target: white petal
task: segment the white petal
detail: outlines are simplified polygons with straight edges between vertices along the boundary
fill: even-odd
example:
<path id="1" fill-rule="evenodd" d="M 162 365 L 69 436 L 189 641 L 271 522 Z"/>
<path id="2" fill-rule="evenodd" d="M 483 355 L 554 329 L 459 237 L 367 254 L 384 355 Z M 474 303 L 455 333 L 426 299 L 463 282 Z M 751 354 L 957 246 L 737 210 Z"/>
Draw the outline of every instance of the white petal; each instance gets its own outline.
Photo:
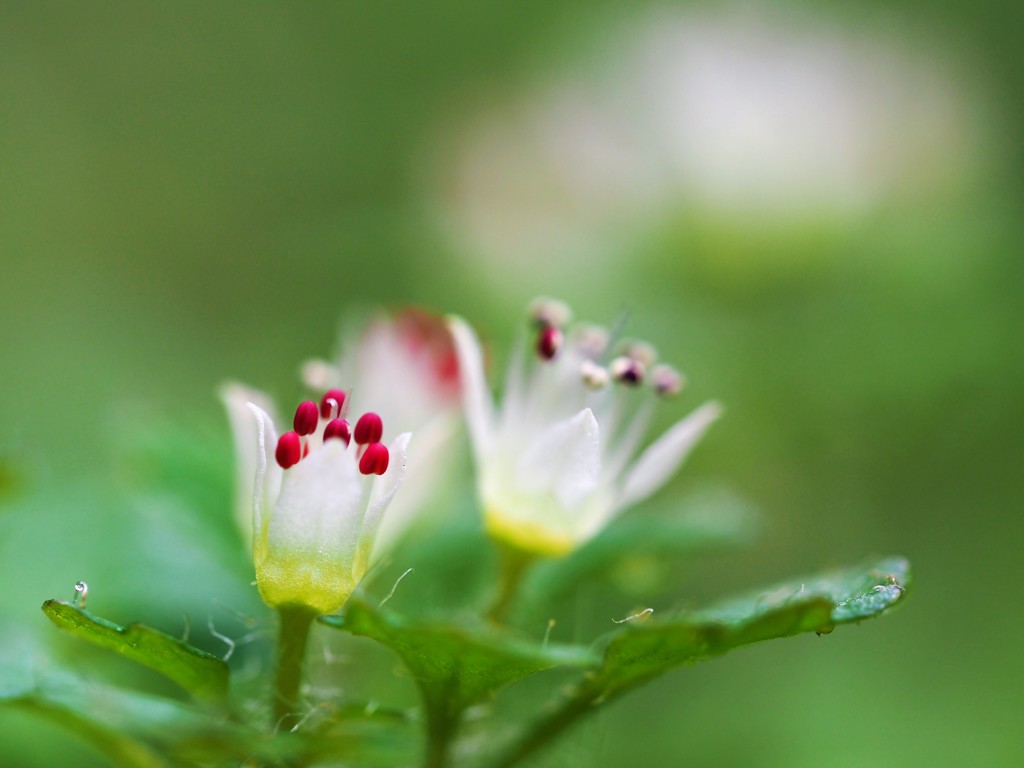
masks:
<path id="1" fill-rule="evenodd" d="M 262 532 L 271 507 L 278 495 L 281 485 L 283 471 L 276 461 L 274 455 L 278 438 L 271 417 L 256 404 L 249 402 L 245 403 L 256 423 L 256 434 L 255 471 L 251 480 L 249 497 L 251 501 L 250 520 L 250 532 L 255 542 L 262 539 Z"/>
<path id="2" fill-rule="evenodd" d="M 677 470 L 707 429 L 722 413 L 721 406 L 715 402 L 709 402 L 702 406 L 672 427 L 642 453 L 629 469 L 624 480 L 618 506 L 623 507 L 633 504 L 647 497 L 663 485 Z"/>
<path id="3" fill-rule="evenodd" d="M 515 478 L 516 488 L 530 493 L 552 493 L 563 506 L 572 508 L 596 488 L 600 474 L 600 448 L 598 423 L 588 407 L 570 418 L 555 424 L 538 435 L 530 444 L 517 463 Z"/>
<path id="4" fill-rule="evenodd" d="M 236 523 L 247 544 L 251 541 L 253 526 L 254 479 L 259 465 L 259 423 L 247 403 L 255 403 L 273 421 L 273 406 L 268 397 L 259 391 L 234 382 L 227 382 L 219 388 L 219 396 L 225 406 L 234 440 L 236 460 L 236 478 L 234 498 Z"/>
<path id="5" fill-rule="evenodd" d="M 525 351 L 525 336 L 521 332 L 517 337 L 510 352 L 502 395 L 499 420 L 496 426 L 496 430 L 505 433 L 510 429 L 514 430 L 516 426 L 523 423 L 523 415 L 527 390 L 527 376 L 526 367 L 527 355 Z"/>
<path id="6" fill-rule="evenodd" d="M 617 403 L 618 408 L 612 410 L 611 419 L 601 421 L 605 425 L 605 436 L 607 443 L 614 447 L 605 460 L 605 473 L 607 478 L 617 478 L 633 457 L 647 432 L 655 403 L 654 398 L 650 398 L 641 404 L 629 422 L 620 426 L 618 422 L 623 418 L 621 402 Z M 620 391 L 616 395 L 626 394 Z"/>
<path id="7" fill-rule="evenodd" d="M 274 557 L 305 558 L 311 567 L 319 567 L 350 574 L 363 516 L 363 483 L 354 460 L 341 440 L 329 440 L 286 472 L 279 497 L 267 524 L 267 549 Z"/>
<path id="8" fill-rule="evenodd" d="M 364 572 L 369 565 L 368 561 L 380 524 L 385 512 L 405 478 L 408 447 L 412 433 L 405 433 L 396 437 L 389 447 L 389 466 L 387 472 L 375 481 L 372 500 L 363 520 L 360 536 L 361 542 L 358 554 L 365 559 L 357 565 L 357 573 L 361 567 Z"/>
<path id="9" fill-rule="evenodd" d="M 483 463 L 483 459 L 490 451 L 493 432 L 493 405 L 484 372 L 481 347 L 474 333 L 464 321 L 457 317 L 449 317 L 448 322 L 455 344 L 463 393 L 463 403 L 465 415 L 478 467 Z"/>
<path id="10" fill-rule="evenodd" d="M 343 358 L 352 392 L 361 409 L 377 412 L 385 423 L 403 430 L 417 430 L 421 424 L 441 410 L 448 408 L 455 409 L 459 404 L 454 396 L 443 398 L 438 390 L 434 362 L 430 352 L 416 340 L 404 336 L 396 323 L 386 316 L 379 316 L 366 328 L 354 350 L 350 360 Z M 395 387 L 395 382 L 403 382 L 402 386 Z"/>

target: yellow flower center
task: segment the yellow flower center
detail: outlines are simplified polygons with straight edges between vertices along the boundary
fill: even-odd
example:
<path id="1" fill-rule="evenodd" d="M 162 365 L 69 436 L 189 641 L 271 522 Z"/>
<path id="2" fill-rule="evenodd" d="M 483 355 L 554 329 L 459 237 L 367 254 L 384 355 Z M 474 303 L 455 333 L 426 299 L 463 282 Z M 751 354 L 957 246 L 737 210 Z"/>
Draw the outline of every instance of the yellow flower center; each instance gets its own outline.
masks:
<path id="1" fill-rule="evenodd" d="M 575 548 L 576 542 L 567 532 L 554 530 L 538 522 L 525 520 L 510 516 L 495 508 L 491 507 L 486 510 L 484 515 L 486 532 L 493 538 L 515 548 L 531 554 L 549 557 L 563 557 Z"/>

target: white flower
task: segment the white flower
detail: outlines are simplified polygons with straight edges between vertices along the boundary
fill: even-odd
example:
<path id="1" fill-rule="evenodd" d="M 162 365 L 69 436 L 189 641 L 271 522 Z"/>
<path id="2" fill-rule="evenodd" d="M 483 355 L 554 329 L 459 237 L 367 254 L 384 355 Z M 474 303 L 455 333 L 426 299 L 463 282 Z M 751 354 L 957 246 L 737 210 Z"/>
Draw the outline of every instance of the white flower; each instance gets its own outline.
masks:
<path id="1" fill-rule="evenodd" d="M 638 455 L 655 399 L 679 393 L 683 378 L 668 366 L 654 366 L 654 351 L 648 344 L 626 344 L 617 355 L 608 355 L 609 333 L 592 325 L 566 329 L 568 309 L 559 303 L 541 299 L 532 306 L 537 336 L 532 349 L 522 348 L 512 355 L 501 409 L 494 408 L 485 380 L 480 344 L 470 327 L 460 318 L 451 319 L 464 389 L 464 408 L 475 455 L 479 492 L 488 533 L 496 539 L 531 554 L 562 556 L 600 531 L 619 510 L 643 500 L 660 488 L 674 473 L 721 410 L 717 403 L 707 403 L 673 426 Z"/>
<path id="2" fill-rule="evenodd" d="M 307 401 L 298 405 L 291 430 L 278 437 L 265 396 L 237 385 L 227 385 L 222 392 L 234 430 L 239 457 L 240 489 L 249 484 L 241 498 L 251 503 L 252 549 L 258 589 L 265 602 L 272 607 L 302 605 L 322 614 L 340 609 L 371 566 L 374 541 L 384 513 L 403 480 L 409 434 L 402 434 L 387 447 L 381 443 L 383 423 L 376 413 L 365 413 L 351 429 L 346 419 L 347 394 L 338 389 L 329 390 L 318 403 Z"/>
<path id="3" fill-rule="evenodd" d="M 302 372 L 305 383 L 315 391 L 348 385 L 362 406 L 376 412 L 388 423 L 416 435 L 410 447 L 409 463 L 401 494 L 395 499 L 381 525 L 375 545 L 379 555 L 388 552 L 418 518 L 444 504 L 440 497 L 448 490 L 452 473 L 449 469 L 458 463 L 452 453 L 459 450 L 460 402 L 460 384 L 457 361 L 451 336 L 443 318 L 421 309 L 407 308 L 393 314 L 380 313 L 359 333 L 345 338 L 336 362 L 313 360 L 305 364 Z"/>

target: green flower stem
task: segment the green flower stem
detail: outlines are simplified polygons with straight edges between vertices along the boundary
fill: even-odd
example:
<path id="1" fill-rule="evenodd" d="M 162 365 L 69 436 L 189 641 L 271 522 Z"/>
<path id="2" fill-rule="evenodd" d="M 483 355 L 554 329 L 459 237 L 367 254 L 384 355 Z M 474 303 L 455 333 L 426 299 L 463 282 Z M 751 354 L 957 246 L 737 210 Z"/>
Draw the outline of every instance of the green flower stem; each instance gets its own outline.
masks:
<path id="1" fill-rule="evenodd" d="M 449 749 L 461 723 L 462 710 L 450 707 L 450 697 L 440 694 L 434 689 L 422 687 L 427 730 L 424 768 L 443 768 L 447 763 Z M 498 589 L 495 599 L 487 613 L 487 618 L 494 623 L 503 623 L 505 615 L 517 592 L 523 577 L 535 558 L 533 554 L 499 543 L 499 572 Z"/>
<path id="2" fill-rule="evenodd" d="M 274 721 L 278 731 L 289 732 L 298 722 L 301 716 L 299 701 L 299 693 L 302 677 L 303 666 L 310 629 L 317 614 L 307 606 L 292 604 L 278 606 L 279 624 L 279 636 L 274 693 Z"/>
<path id="3" fill-rule="evenodd" d="M 499 566 L 500 570 L 499 574 L 498 591 L 495 599 L 487 613 L 487 618 L 494 623 L 504 623 L 506 613 L 518 590 L 524 575 L 535 559 L 535 555 L 499 542 L 498 547 L 500 561 Z"/>
<path id="4" fill-rule="evenodd" d="M 426 745 L 423 768 L 443 768 L 447 763 L 450 746 L 460 725 L 462 711 L 452 711 L 447 697 L 432 695 L 424 689 L 423 695 L 426 724 Z"/>
<path id="5" fill-rule="evenodd" d="M 583 682 L 572 695 L 568 696 L 556 710 L 539 718 L 510 747 L 494 761 L 488 764 L 486 768 L 511 768 L 548 745 L 582 718 L 596 710 L 601 700 L 601 693 L 593 686 Z"/>

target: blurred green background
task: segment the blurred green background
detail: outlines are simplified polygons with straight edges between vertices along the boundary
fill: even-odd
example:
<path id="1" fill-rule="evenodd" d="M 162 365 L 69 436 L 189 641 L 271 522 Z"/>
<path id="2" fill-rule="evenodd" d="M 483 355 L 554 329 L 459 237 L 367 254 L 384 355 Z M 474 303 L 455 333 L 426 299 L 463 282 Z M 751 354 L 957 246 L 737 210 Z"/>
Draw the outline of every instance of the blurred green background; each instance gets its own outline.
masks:
<path id="1" fill-rule="evenodd" d="M 724 487 L 763 516 L 758 546 L 690 563 L 666 592 L 684 605 L 872 554 L 904 553 L 916 566 L 915 594 L 894 616 L 827 636 L 769 643 L 672 675 L 612 706 L 546 758 L 550 765 L 748 766 L 1021 765 L 1021 618 L 1010 586 L 1020 580 L 1024 344 L 1021 89 L 1024 61 L 1017 25 L 998 3 L 873 2 L 781 5 L 437 2 L 431 3 L 0 3 L 0 346 L 4 357 L 0 421 L 0 612 L 6 685 L 60 663 L 86 673 L 102 660 L 54 637 L 37 606 L 87 578 L 94 609 L 120 622 L 143 618 L 174 632 L 188 611 L 199 635 L 212 598 L 247 613 L 259 610 L 229 523 L 230 445 L 215 387 L 233 377 L 293 400 L 301 361 L 332 350 L 339 320 L 358 308 L 413 303 L 467 315 L 501 351 L 530 297 L 562 296 L 585 318 L 607 321 L 629 313 L 629 332 L 649 338 L 690 376 L 691 392 L 663 415 L 664 423 L 711 396 L 729 411 L 656 505 L 670 509 L 676 497 Z M 23 765 L 51 765 L 70 736 L 21 715 L 6 714 L 0 751 Z M 224 520 L 194 515 L 191 497 L 222 502 Z"/>

